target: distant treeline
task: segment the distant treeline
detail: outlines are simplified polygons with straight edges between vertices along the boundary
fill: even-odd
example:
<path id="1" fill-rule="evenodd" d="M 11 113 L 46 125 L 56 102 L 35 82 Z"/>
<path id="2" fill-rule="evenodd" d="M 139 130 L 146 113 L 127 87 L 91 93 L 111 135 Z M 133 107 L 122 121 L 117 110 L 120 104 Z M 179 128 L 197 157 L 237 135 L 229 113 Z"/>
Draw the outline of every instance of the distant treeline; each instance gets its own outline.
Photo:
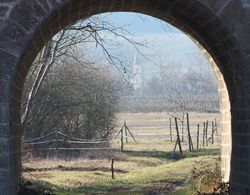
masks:
<path id="1" fill-rule="evenodd" d="M 178 106 L 170 100 L 166 100 L 167 98 L 168 97 L 160 96 L 126 96 L 128 97 L 122 96 L 124 97 L 120 97 L 119 107 L 119 111 L 122 112 L 160 112 L 167 111 L 174 112 L 178 110 Z M 189 100 L 186 100 L 185 105 L 185 110 L 189 112 L 191 111 L 202 112 L 219 112 L 219 103 L 218 98 L 215 94 L 214 96 L 210 95 L 207 99 L 199 99 L 189 98 Z"/>

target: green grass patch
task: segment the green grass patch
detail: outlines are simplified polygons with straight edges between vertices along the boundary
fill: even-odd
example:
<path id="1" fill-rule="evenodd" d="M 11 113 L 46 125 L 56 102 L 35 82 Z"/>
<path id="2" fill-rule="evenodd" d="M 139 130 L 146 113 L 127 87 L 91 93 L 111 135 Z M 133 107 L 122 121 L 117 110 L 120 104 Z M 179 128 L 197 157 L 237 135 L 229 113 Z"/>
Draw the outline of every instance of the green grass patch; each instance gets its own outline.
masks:
<path id="1" fill-rule="evenodd" d="M 216 163 L 219 150 L 215 149 L 210 149 L 206 150 L 200 150 L 196 152 L 187 152 L 180 158 L 178 160 L 170 158 L 170 154 L 168 152 L 158 151 L 136 151 L 137 152 L 129 151 L 126 152 L 127 156 L 124 160 L 115 161 L 114 167 L 119 170 L 126 166 L 127 172 L 115 172 L 115 179 L 111 179 L 111 173 L 106 171 L 72 171 L 68 170 L 66 171 L 56 170 L 31 172 L 37 178 L 35 181 L 48 186 L 50 188 L 57 194 L 64 194 L 71 193 L 69 194 L 86 193 L 101 193 L 105 192 L 109 194 L 113 192 L 124 192 L 128 193 L 132 191 L 138 193 L 154 191 L 168 192 L 175 191 L 174 194 L 191 194 L 190 191 L 194 192 L 192 188 L 187 188 L 190 184 L 189 180 L 193 165 L 195 161 L 204 162 L 204 167 L 206 162 L 212 162 Z M 28 174 L 24 174 L 26 179 L 30 179 Z M 176 191 L 175 190 L 180 188 L 185 188 Z"/>

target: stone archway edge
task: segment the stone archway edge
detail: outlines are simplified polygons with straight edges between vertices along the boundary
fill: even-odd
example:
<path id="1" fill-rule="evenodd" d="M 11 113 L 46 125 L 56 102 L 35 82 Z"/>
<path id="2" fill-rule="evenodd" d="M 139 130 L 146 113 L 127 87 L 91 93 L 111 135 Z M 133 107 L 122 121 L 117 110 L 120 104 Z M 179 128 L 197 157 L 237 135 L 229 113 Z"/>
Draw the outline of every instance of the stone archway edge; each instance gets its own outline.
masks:
<path id="1" fill-rule="evenodd" d="M 222 113 L 222 170 L 225 180 L 230 179 L 231 194 L 250 194 L 250 94 L 250 0 L 244 0 L 121 0 L 92 0 L 88 1 L 78 0 L 0 0 L 0 7 L 0 195 L 16 194 L 20 177 L 20 137 L 21 133 L 20 122 L 20 105 L 24 81 L 30 65 L 41 48 L 54 34 L 67 25 L 79 19 L 95 14 L 110 11 L 130 11 L 144 13 L 167 21 L 183 30 L 199 42 L 205 49 L 213 61 L 212 66 L 217 77 Z"/>

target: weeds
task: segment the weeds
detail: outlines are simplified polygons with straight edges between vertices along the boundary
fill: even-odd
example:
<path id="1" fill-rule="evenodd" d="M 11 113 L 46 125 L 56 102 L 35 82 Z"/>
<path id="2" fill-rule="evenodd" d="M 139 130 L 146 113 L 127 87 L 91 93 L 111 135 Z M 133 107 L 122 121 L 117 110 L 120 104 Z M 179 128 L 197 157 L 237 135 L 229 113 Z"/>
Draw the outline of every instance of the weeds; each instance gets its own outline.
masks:
<path id="1" fill-rule="evenodd" d="M 39 182 L 32 182 L 32 180 L 28 180 L 22 179 L 21 183 L 20 184 L 18 195 L 53 195 L 54 193 L 54 192 L 48 185 L 44 185 Z"/>
<path id="2" fill-rule="evenodd" d="M 229 185 L 230 184 L 221 182 L 221 177 L 220 166 L 219 164 L 220 162 L 218 158 L 215 162 L 216 163 L 209 163 L 208 161 L 204 167 L 204 161 L 196 161 L 193 163 L 192 174 L 191 178 L 192 182 L 197 188 L 197 195 L 206 195 L 210 194 L 211 195 L 215 195 L 219 194 L 221 195 L 225 195 L 229 194 Z"/>

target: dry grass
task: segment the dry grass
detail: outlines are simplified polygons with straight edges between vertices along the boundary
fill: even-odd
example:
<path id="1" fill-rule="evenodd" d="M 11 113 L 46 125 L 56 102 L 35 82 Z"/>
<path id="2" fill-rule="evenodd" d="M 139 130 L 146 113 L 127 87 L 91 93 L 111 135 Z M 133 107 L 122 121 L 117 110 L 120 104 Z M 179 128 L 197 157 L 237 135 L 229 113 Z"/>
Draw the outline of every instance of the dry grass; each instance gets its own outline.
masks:
<path id="1" fill-rule="evenodd" d="M 118 113 L 117 116 L 117 126 L 121 126 L 125 120 L 128 124 L 133 127 L 147 127 L 147 129 L 151 127 L 156 128 L 154 127 L 161 126 L 168 126 L 169 122 L 169 118 L 172 117 L 166 112 L 155 112 L 151 113 Z M 220 113 L 204 113 L 190 112 L 189 115 L 190 121 L 190 125 L 198 125 L 196 124 L 201 123 L 204 121 L 208 120 L 210 121 L 215 119 L 216 118 L 219 122 L 220 118 Z"/>
<path id="2" fill-rule="evenodd" d="M 216 165 L 218 157 L 219 150 L 211 148 L 194 152 L 188 152 L 186 151 L 182 157 L 177 154 L 173 157 L 171 151 L 157 150 L 143 150 L 142 143 L 138 148 L 136 143 L 127 147 L 136 150 L 126 150 L 122 155 L 124 156 L 122 160 L 115 160 L 114 166 L 115 170 L 115 179 L 111 180 L 111 174 L 110 169 L 111 159 L 92 160 L 90 159 L 63 160 L 49 159 L 46 161 L 37 159 L 33 159 L 28 163 L 24 164 L 24 169 L 26 166 L 26 171 L 24 171 L 23 176 L 27 179 L 44 183 L 57 192 L 67 192 L 71 194 L 77 192 L 94 193 L 118 191 L 148 192 L 152 191 L 159 192 L 172 191 L 180 188 L 184 188 L 189 185 L 190 179 L 195 161 L 200 162 L 205 166 L 208 162 L 213 165 Z"/>
<path id="3" fill-rule="evenodd" d="M 119 131 L 124 122 L 125 121 L 137 140 L 142 141 L 162 141 L 169 140 L 169 133 L 169 121 L 170 115 L 164 111 L 159 113 L 121 113 L 117 114 L 117 126 L 116 131 Z M 211 120 L 217 119 L 218 123 L 217 124 L 219 130 L 220 113 L 200 113 L 193 112 L 189 113 L 190 125 L 190 130 L 193 135 L 196 136 L 197 128 L 197 124 L 200 124 L 202 130 L 203 122 L 209 120 L 209 126 L 211 126 Z M 174 122 L 172 118 L 172 127 L 174 126 Z M 173 132 L 175 133 L 175 129 L 173 128 Z M 208 131 L 210 131 L 211 128 L 209 127 Z M 183 133 L 186 134 L 186 129 Z"/>
<path id="4" fill-rule="evenodd" d="M 162 192 L 171 191 L 189 186 L 193 168 L 195 161 L 205 165 L 208 163 L 215 166 L 218 161 L 219 151 L 219 144 L 211 145 L 205 149 L 193 152 L 187 152 L 188 147 L 186 142 L 182 142 L 182 146 L 185 151 L 183 157 L 177 153 L 173 155 L 173 150 L 175 142 L 170 142 L 168 137 L 160 135 L 154 139 L 152 136 L 145 136 L 139 139 L 138 133 L 162 133 L 168 131 L 164 126 L 168 126 L 168 115 L 165 113 L 142 113 L 132 114 L 120 113 L 118 116 L 120 126 L 125 119 L 139 142 L 135 143 L 131 141 L 124 145 L 125 152 L 113 151 L 99 151 L 99 154 L 82 156 L 81 158 L 55 159 L 51 158 L 45 159 L 31 159 L 23 163 L 23 177 L 29 180 L 45 184 L 56 191 L 56 194 L 76 194 L 80 192 L 92 193 L 107 192 L 133 191 L 133 194 L 140 194 L 140 192 Z M 190 120 L 193 124 L 207 120 L 218 119 L 219 114 L 215 113 L 204 114 L 202 113 L 190 113 Z M 112 156 L 115 160 L 114 166 L 115 170 L 115 180 L 111 178 L 110 166 Z M 184 190 L 178 194 L 192 194 L 190 190 Z M 114 143 L 113 147 L 119 147 L 119 143 Z M 150 128 L 141 128 L 145 126 Z"/>

